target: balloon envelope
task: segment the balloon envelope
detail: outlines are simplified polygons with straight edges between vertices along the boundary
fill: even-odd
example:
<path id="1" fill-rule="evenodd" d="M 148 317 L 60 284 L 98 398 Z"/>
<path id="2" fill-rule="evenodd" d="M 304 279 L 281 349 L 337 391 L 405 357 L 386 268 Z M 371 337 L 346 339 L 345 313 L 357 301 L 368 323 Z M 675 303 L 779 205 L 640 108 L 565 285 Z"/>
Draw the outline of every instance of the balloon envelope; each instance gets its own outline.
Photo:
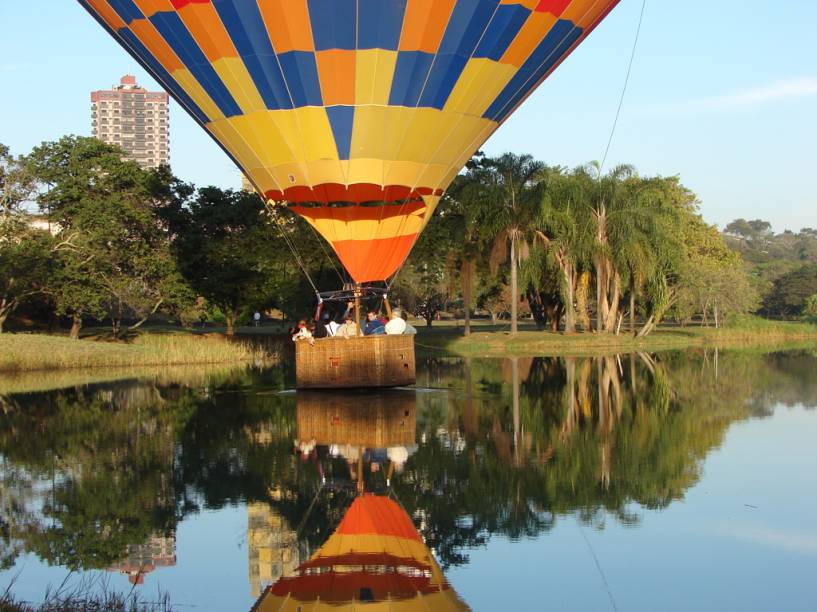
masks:
<path id="1" fill-rule="evenodd" d="M 385 280 L 400 267 L 431 215 L 442 193 L 472 154 L 616 4 L 619 0 L 79 0 L 215 139 L 268 199 L 286 202 L 330 242 L 355 282 Z"/>
<path id="2" fill-rule="evenodd" d="M 299 567 L 296 575 L 283 577 L 266 589 L 254 606 L 254 610 L 261 612 L 285 610 L 417 610 L 462 611 L 470 609 L 459 598 L 445 578 L 439 566 L 402 507 L 390 498 L 366 494 L 355 499 L 336 530 L 308 561 Z"/>

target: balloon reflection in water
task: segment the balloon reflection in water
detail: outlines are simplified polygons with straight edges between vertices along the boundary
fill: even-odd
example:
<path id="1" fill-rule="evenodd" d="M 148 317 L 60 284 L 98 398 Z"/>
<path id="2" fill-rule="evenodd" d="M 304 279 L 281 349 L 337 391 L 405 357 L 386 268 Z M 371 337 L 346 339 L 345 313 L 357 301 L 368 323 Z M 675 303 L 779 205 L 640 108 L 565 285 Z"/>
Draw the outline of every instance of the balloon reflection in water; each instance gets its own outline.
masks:
<path id="1" fill-rule="evenodd" d="M 345 458 L 349 467 L 349 476 L 357 493 L 333 534 L 292 576 L 285 576 L 266 589 L 256 604 L 256 611 L 299 610 L 306 605 L 311 609 L 355 609 L 357 604 L 364 604 L 367 610 L 468 610 L 447 582 L 439 566 L 406 512 L 396 500 L 388 496 L 364 493 L 364 488 L 377 487 L 373 478 L 365 485 L 364 463 L 369 463 L 372 477 L 378 472 L 374 468 L 385 462 L 389 463 L 386 486 L 394 473 L 401 471 L 408 457 L 416 448 L 416 393 L 396 391 L 376 394 L 348 394 L 299 393 L 297 397 L 297 433 L 294 450 L 306 461 L 314 460 L 322 474 L 322 483 L 343 487 L 343 479 L 326 478 L 322 466 L 335 458 Z"/>
<path id="2" fill-rule="evenodd" d="M 260 612 L 300 610 L 308 605 L 310 610 L 357 609 L 358 604 L 366 610 L 468 610 L 448 583 L 431 552 L 424 543 L 409 517 L 399 504 L 388 497 L 365 494 L 355 498 L 338 527 L 323 546 L 314 553 L 310 560 L 299 567 L 295 576 L 282 578 L 263 592 L 254 609 Z"/>

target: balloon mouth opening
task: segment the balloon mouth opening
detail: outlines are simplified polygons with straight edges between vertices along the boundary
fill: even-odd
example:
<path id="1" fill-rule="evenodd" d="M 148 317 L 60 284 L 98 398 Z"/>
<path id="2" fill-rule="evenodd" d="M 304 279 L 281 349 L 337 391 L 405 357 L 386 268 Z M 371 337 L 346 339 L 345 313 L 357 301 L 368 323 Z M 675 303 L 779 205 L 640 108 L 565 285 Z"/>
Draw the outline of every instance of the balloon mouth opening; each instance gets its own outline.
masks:
<path id="1" fill-rule="evenodd" d="M 347 208 L 351 207 L 370 208 L 387 207 L 391 206 L 400 207 L 411 206 L 415 205 L 426 206 L 422 198 L 404 198 L 404 199 L 385 201 L 387 200 L 371 200 L 362 202 L 346 201 L 303 201 L 299 202 L 287 201 L 286 206 L 289 208 L 303 208 L 307 209 L 314 208 Z"/>
<path id="2" fill-rule="evenodd" d="M 280 191 L 269 191 L 265 193 L 269 201 L 275 202 L 302 217 L 329 243 L 351 279 L 357 283 L 382 282 L 394 275 L 404 262 L 433 210 L 442 189 L 362 184 L 342 185 L 325 184 L 312 187 L 298 187 Z"/>
<path id="3" fill-rule="evenodd" d="M 329 205 L 333 207 L 358 206 L 402 205 L 406 203 L 423 201 L 423 198 L 443 195 L 443 189 L 428 187 L 411 187 L 403 185 L 391 185 L 385 186 L 366 183 L 359 183 L 347 185 L 332 183 L 326 183 L 307 187 L 303 185 L 288 187 L 282 190 L 278 189 L 269 190 L 264 193 L 265 199 L 277 202 L 287 202 L 291 205 L 300 205 L 304 207 L 325 206 Z"/>

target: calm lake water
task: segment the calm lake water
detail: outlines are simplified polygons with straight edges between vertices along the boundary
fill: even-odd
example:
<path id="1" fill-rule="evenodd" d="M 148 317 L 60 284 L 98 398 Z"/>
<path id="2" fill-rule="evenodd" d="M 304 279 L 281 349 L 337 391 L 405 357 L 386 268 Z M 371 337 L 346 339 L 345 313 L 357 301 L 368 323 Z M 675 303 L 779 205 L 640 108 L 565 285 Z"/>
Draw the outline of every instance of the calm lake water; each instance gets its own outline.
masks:
<path id="1" fill-rule="evenodd" d="M 644 610 L 817 610 L 817 349 L 771 353 L 701 350 L 594 358 L 418 359 L 418 388 L 364 393 L 294 393 L 291 372 L 281 368 L 262 370 L 141 372 L 122 380 L 34 392 L 29 381 L 0 381 L 0 593 L 11 581 L 17 598 L 40 602 L 48 586 L 81 585 L 125 591 L 136 587 L 149 602 L 162 590 L 182 610 L 249 610 L 270 583 L 267 604 L 328 602 L 387 597 L 439 609 Z M 45 380 L 49 388 L 68 383 Z"/>

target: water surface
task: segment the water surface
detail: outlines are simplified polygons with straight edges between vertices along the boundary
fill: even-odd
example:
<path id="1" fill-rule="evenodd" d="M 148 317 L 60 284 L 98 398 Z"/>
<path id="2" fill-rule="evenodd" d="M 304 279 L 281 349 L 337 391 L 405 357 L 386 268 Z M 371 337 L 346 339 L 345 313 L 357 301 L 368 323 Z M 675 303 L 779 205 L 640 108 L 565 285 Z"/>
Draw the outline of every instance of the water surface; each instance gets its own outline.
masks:
<path id="1" fill-rule="evenodd" d="M 5 393 L 0 396 L 0 590 L 13 581 L 16 597 L 39 602 L 49 584 L 80 583 L 124 591 L 134 587 L 149 601 L 161 590 L 176 604 L 202 610 L 249 610 L 268 585 L 298 584 L 285 592 L 307 589 L 302 563 L 326 556 L 335 535 L 349 530 L 352 503 L 364 492 L 383 497 L 400 510 L 374 529 L 379 553 L 388 552 L 388 521 L 408 523 L 401 537 L 417 539 L 417 560 L 430 550 L 425 563 L 397 575 L 442 586 L 472 609 L 637 610 L 814 610 L 817 599 L 817 513 L 817 352 L 801 351 L 767 353 L 711 350 L 589 358 L 479 359 L 427 358 L 418 360 L 418 388 L 356 393 L 292 392 L 292 373 L 281 368 L 210 371 L 135 372 L 123 380 L 78 383 L 67 388 Z M 382 559 L 356 571 L 376 584 L 388 563 Z M 378 586 L 363 592 L 356 581 L 353 596 L 378 595 Z M 444 582 L 434 582 L 435 567 L 445 573 Z"/>

